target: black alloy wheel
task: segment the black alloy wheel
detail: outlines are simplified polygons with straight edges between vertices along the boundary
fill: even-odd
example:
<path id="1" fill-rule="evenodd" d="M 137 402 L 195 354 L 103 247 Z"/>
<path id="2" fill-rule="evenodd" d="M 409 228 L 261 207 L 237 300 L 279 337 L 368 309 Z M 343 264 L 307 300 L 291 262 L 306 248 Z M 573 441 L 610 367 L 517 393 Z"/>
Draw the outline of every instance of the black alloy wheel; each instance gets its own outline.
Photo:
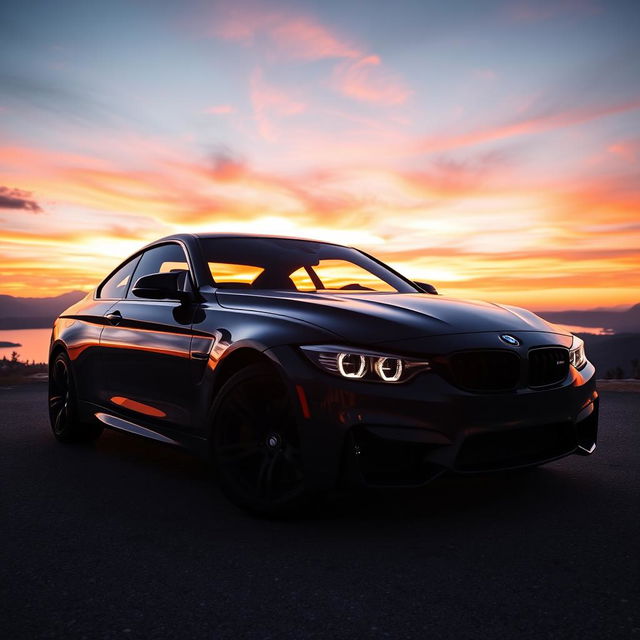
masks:
<path id="1" fill-rule="evenodd" d="M 87 442 L 95 440 L 102 432 L 102 427 L 96 424 L 87 424 L 79 422 L 77 418 L 77 403 L 75 387 L 70 361 L 66 353 L 61 352 L 55 358 L 51 366 L 49 377 L 49 386 L 48 401 L 50 422 L 53 433 L 57 440 L 64 443 Z"/>
<path id="2" fill-rule="evenodd" d="M 304 504 L 306 496 L 300 453 L 300 443 L 294 409 L 281 379 L 271 367 L 264 365 L 252 365 L 232 376 L 220 390 L 214 411 L 214 427 L 212 439 L 212 452 L 221 488 L 227 497 L 238 506 L 260 515 L 276 515 L 290 512 Z"/>

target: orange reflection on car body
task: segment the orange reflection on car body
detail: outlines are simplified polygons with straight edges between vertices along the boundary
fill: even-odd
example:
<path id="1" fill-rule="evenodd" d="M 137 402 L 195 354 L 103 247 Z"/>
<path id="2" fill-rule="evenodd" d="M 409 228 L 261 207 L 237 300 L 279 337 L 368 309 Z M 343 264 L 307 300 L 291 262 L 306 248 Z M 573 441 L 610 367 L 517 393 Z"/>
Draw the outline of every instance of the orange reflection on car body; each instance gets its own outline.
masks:
<path id="1" fill-rule="evenodd" d="M 299 401 L 303 416 L 305 419 L 309 419 L 311 416 L 306 394 L 303 387 L 300 385 L 296 385 L 296 391 Z"/>
<path id="2" fill-rule="evenodd" d="M 100 344 L 98 339 L 85 339 L 85 341 L 79 344 L 75 344 L 67 345 L 67 351 L 69 358 L 73 361 L 77 360 L 84 351 L 91 347 L 96 347 Z"/>
<path id="3" fill-rule="evenodd" d="M 106 327 L 100 338 L 100 348 L 121 348 L 124 343 L 127 349 L 137 351 L 145 351 L 174 357 L 189 358 L 190 354 L 188 348 L 189 336 L 188 332 L 173 332 L 166 330 L 153 329 L 140 327 L 130 328 Z M 131 330 L 136 332 L 136 344 L 128 340 Z"/>
<path id="4" fill-rule="evenodd" d="M 155 407 L 121 396 L 115 396 L 110 399 L 113 403 L 130 410 L 150 416 L 162 418 L 166 417 L 166 413 Z"/>

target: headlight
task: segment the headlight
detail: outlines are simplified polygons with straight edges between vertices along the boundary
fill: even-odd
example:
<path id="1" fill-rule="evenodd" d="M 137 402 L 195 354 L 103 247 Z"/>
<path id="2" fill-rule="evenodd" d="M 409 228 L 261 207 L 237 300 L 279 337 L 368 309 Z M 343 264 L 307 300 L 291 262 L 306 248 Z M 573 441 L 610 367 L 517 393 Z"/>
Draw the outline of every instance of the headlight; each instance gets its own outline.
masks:
<path id="1" fill-rule="evenodd" d="M 426 361 L 332 345 L 314 345 L 301 347 L 302 351 L 312 362 L 325 371 L 336 376 L 373 382 L 399 383 L 405 381 L 420 371 L 426 371 L 430 369 L 430 363 Z"/>
<path id="2" fill-rule="evenodd" d="M 399 381 L 402 376 L 404 369 L 404 364 L 402 359 L 389 357 L 380 357 L 375 359 L 374 366 L 375 371 L 381 379 L 387 382 L 394 382 Z"/>
<path id="3" fill-rule="evenodd" d="M 367 369 L 367 362 L 364 355 L 349 353 L 339 353 L 337 357 L 337 364 L 339 373 L 344 377 L 355 378 L 363 378 Z"/>
<path id="4" fill-rule="evenodd" d="M 573 340 L 570 351 L 570 364 L 574 366 L 578 370 L 582 369 L 586 364 L 587 360 L 585 352 L 583 340 L 573 335 Z"/>

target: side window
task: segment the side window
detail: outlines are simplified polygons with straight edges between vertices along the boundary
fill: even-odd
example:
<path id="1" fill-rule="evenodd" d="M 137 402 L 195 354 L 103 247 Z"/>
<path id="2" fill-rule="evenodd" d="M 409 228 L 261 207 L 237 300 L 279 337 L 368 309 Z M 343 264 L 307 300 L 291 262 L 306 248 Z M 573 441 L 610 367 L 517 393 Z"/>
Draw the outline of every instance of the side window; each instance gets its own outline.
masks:
<path id="1" fill-rule="evenodd" d="M 139 256 L 135 257 L 117 270 L 100 288 L 98 295 L 99 298 L 108 299 L 120 299 L 125 297 L 129 285 L 135 268 L 139 260 Z"/>
<path id="2" fill-rule="evenodd" d="M 188 263 L 184 252 L 181 246 L 177 244 L 165 244 L 150 249 L 143 254 L 136 268 L 131 281 L 134 284 L 140 278 L 144 276 L 156 273 L 164 273 L 179 270 L 189 270 Z M 131 299 L 140 300 L 132 292 L 131 287 L 127 298 Z"/>

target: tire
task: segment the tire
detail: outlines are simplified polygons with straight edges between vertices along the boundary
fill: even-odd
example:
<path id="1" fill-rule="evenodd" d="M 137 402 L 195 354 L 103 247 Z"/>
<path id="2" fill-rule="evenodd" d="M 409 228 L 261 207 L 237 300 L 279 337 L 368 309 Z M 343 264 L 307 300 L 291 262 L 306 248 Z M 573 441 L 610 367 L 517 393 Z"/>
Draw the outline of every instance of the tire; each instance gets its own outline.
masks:
<path id="1" fill-rule="evenodd" d="M 254 514 L 262 516 L 274 516 L 288 514 L 299 509 L 308 501 L 301 461 L 299 436 L 294 409 L 283 382 L 273 368 L 266 365 L 259 364 L 249 366 L 233 375 L 220 389 L 213 407 L 213 426 L 211 438 L 211 451 L 220 487 L 228 499 L 236 505 Z"/>
<path id="2" fill-rule="evenodd" d="M 50 370 L 48 400 L 50 422 L 53 434 L 58 441 L 64 443 L 85 443 L 94 441 L 101 435 L 103 428 L 97 424 L 80 422 L 77 416 L 78 410 L 77 393 L 71 365 L 68 355 L 64 352 L 60 352 L 54 359 Z"/>

